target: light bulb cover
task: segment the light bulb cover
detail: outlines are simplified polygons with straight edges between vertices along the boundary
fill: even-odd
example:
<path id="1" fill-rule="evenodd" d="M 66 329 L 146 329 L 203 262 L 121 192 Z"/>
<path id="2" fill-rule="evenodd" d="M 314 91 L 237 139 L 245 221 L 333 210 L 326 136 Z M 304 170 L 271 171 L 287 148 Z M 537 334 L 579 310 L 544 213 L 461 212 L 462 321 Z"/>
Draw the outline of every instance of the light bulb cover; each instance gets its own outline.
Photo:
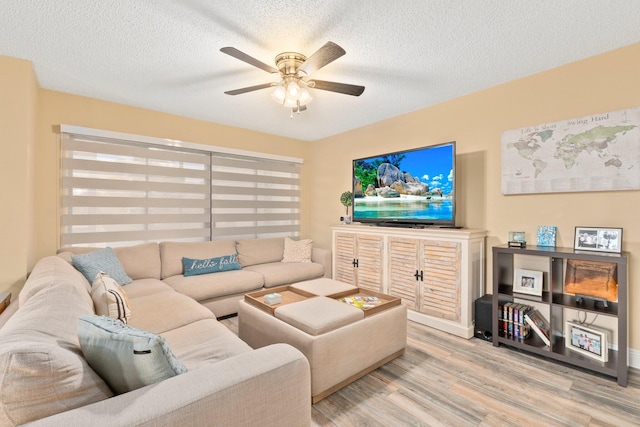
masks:
<path id="1" fill-rule="evenodd" d="M 310 93 L 307 89 L 303 87 L 300 92 L 299 102 L 301 106 L 308 104 L 313 99 Z"/>
<path id="2" fill-rule="evenodd" d="M 300 88 L 296 82 L 292 80 L 287 86 L 287 96 L 296 100 L 299 99 L 300 95 Z"/>
<path id="3" fill-rule="evenodd" d="M 283 105 L 288 108 L 296 108 L 298 104 L 297 103 L 298 101 L 294 99 L 287 97 L 284 102 Z"/>
<path id="4" fill-rule="evenodd" d="M 279 104 L 283 104 L 285 100 L 287 94 L 285 88 L 281 85 L 277 85 L 274 89 L 271 94 L 272 99 L 277 103 Z"/>

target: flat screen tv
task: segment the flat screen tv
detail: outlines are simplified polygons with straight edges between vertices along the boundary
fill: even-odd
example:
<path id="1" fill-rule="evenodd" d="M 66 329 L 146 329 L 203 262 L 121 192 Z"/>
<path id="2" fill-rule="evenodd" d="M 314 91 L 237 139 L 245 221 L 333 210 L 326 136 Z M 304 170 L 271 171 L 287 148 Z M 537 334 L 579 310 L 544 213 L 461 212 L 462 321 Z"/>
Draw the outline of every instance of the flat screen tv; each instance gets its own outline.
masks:
<path id="1" fill-rule="evenodd" d="M 380 225 L 399 226 L 455 226 L 455 141 L 416 149 L 401 151 L 353 160 L 353 221 Z"/>

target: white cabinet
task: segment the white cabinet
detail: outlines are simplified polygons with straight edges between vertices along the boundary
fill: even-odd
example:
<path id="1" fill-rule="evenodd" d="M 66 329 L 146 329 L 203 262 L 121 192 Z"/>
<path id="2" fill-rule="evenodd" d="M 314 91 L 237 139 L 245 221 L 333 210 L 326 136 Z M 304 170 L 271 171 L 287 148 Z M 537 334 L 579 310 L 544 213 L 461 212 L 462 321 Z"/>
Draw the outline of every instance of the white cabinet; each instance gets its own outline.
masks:
<path id="1" fill-rule="evenodd" d="M 461 268 L 461 243 L 445 241 L 408 238 L 401 238 L 390 236 L 388 240 L 389 261 L 388 286 L 388 292 L 393 295 L 401 297 L 408 308 L 439 318 L 459 321 L 461 317 L 461 288 L 460 284 Z"/>
<path id="2" fill-rule="evenodd" d="M 334 236 L 334 242 L 333 247 L 334 259 L 333 264 L 335 267 L 333 274 L 333 279 L 352 284 L 361 288 L 382 292 L 381 288 L 383 269 L 383 237 L 378 235 L 373 235 L 353 233 L 336 233 Z"/>
<path id="3" fill-rule="evenodd" d="M 400 297 L 409 310 L 408 319 L 466 338 L 472 338 L 474 329 L 473 302 L 484 293 L 485 259 L 484 240 L 486 232 L 482 230 L 429 228 L 423 229 L 410 229 L 391 227 L 381 227 L 354 224 L 333 226 L 333 278 L 362 288 L 374 290 Z"/>

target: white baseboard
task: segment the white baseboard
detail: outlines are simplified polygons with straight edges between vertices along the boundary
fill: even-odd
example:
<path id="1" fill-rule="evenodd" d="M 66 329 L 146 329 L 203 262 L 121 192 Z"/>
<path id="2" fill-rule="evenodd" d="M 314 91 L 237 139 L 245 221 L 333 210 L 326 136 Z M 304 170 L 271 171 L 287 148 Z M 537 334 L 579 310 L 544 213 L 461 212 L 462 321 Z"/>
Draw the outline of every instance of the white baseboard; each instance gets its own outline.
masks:
<path id="1" fill-rule="evenodd" d="M 638 349 L 629 348 L 629 366 L 638 369 L 640 369 L 640 350 Z"/>

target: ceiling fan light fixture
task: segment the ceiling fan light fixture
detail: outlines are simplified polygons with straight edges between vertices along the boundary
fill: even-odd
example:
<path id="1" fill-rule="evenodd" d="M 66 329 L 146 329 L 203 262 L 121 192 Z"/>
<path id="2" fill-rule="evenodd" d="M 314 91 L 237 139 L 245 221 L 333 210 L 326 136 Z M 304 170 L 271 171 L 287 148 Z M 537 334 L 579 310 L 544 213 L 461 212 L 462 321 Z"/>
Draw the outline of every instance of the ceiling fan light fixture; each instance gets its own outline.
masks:
<path id="1" fill-rule="evenodd" d="M 300 91 L 300 95 L 299 102 L 300 106 L 305 105 L 312 101 L 312 97 L 307 89 L 303 87 Z"/>
<path id="2" fill-rule="evenodd" d="M 287 97 L 284 102 L 283 105 L 287 108 L 296 108 L 298 105 L 298 101 L 292 98 Z"/>
<path id="3" fill-rule="evenodd" d="M 307 109 L 305 105 L 310 103 L 313 99 L 309 90 L 310 88 L 356 96 L 361 95 L 365 87 L 348 84 L 315 80 L 304 80 L 311 74 L 334 61 L 346 53 L 341 47 L 332 42 L 328 42 L 309 57 L 295 52 L 284 52 L 276 56 L 275 61 L 277 69 L 258 60 L 232 47 L 226 47 L 219 49 L 224 53 L 269 73 L 279 75 L 281 79 L 278 83 L 266 83 L 224 92 L 229 95 L 236 95 L 272 87 L 271 96 L 275 102 L 298 113 Z"/>
<path id="4" fill-rule="evenodd" d="M 271 94 L 272 99 L 277 103 L 279 104 L 283 104 L 286 98 L 287 93 L 285 89 L 282 85 L 277 85 L 274 89 Z"/>
<path id="5" fill-rule="evenodd" d="M 291 81 L 287 86 L 287 96 L 288 98 L 292 98 L 296 100 L 299 99 L 300 95 L 300 88 L 296 82 L 295 81 Z"/>

